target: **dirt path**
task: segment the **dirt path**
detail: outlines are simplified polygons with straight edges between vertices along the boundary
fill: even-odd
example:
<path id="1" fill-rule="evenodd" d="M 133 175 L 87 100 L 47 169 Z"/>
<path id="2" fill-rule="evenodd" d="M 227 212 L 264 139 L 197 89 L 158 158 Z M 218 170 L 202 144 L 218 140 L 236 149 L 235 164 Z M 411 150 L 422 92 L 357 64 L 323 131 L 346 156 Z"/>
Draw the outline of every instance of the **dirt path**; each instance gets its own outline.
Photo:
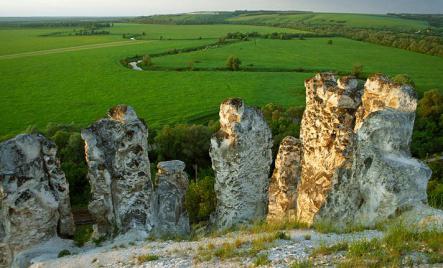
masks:
<path id="1" fill-rule="evenodd" d="M 60 48 L 45 50 L 36 51 L 19 53 L 13 54 L 4 55 L 0 55 L 0 60 L 9 59 L 13 59 L 25 57 L 36 56 L 46 55 L 51 54 L 67 52 L 77 51 L 93 49 L 102 48 L 133 45 L 147 43 L 152 41 L 131 40 L 129 41 L 121 41 L 105 43 L 86 45 L 72 47 Z"/>

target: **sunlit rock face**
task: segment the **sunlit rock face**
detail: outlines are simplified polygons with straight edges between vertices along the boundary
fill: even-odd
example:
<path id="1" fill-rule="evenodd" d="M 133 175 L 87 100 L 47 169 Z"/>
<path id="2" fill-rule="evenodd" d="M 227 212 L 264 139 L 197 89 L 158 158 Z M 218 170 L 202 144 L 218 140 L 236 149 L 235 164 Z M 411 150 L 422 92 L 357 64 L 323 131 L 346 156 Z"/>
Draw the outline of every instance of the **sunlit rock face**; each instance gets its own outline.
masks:
<path id="1" fill-rule="evenodd" d="M 216 174 L 215 189 L 217 202 L 216 209 L 211 218 L 211 223 L 217 228 L 227 228 L 240 223 L 248 223 L 266 217 L 269 180 L 269 172 L 272 159 L 272 137 L 270 129 L 266 123 L 260 110 L 245 106 L 241 99 L 228 99 L 220 105 L 220 129 L 211 140 L 210 154 L 212 161 L 212 166 Z"/>
<path id="2" fill-rule="evenodd" d="M 126 232 L 133 229 L 149 232 L 155 224 L 154 215 L 154 199 L 153 187 L 150 177 L 150 165 L 148 157 L 147 135 L 147 129 L 131 107 L 122 104 L 110 109 L 108 113 L 108 118 L 102 119 L 82 131 L 82 137 L 85 141 L 86 158 L 89 169 L 88 176 L 91 186 L 92 197 L 88 207 L 96 222 L 94 226 L 94 237 L 108 237 Z"/>
<path id="3" fill-rule="evenodd" d="M 305 81 L 306 93 L 306 107 L 301 124 L 300 137 L 303 145 L 303 155 L 301 177 L 297 192 L 297 216 L 300 221 L 311 224 L 315 216 L 324 204 L 333 184 L 333 178 L 336 170 L 349 162 L 353 140 L 355 121 L 355 113 L 360 104 L 361 96 L 361 91 L 357 86 L 357 80 L 350 77 L 344 77 L 338 80 L 335 76 L 329 73 L 323 73 Z"/>
<path id="4" fill-rule="evenodd" d="M 337 183 L 329 197 L 327 203 L 317 217 L 334 221 L 351 222 L 369 226 L 417 206 L 421 206 L 427 202 L 426 187 L 431 174 L 430 169 L 420 161 L 411 157 L 409 149 L 414 123 L 417 100 L 414 91 L 411 87 L 394 84 L 385 77 L 380 75 L 375 75 L 366 81 L 362 103 L 356 115 L 355 140 L 352 150 L 352 166 L 347 169 L 339 170 Z M 346 209 L 353 213 L 342 213 Z"/>
<path id="5" fill-rule="evenodd" d="M 57 150 L 55 144 L 38 134 L 21 135 L 0 144 L 0 267 L 10 265 L 14 257 L 20 252 L 35 245 L 48 240 L 58 235 L 71 237 L 74 233 L 74 223 L 71 211 L 69 196 L 69 187 L 56 155 Z"/>
<path id="6" fill-rule="evenodd" d="M 157 165 L 158 170 L 157 175 L 157 179 L 158 185 L 157 189 L 158 207 L 158 226 L 156 234 L 162 236 L 173 235 L 183 236 L 190 233 L 189 217 L 184 204 L 185 195 L 189 184 L 188 176 L 184 170 L 185 168 L 185 163 L 178 160 L 171 161 L 161 162 Z"/>
<path id="7" fill-rule="evenodd" d="M 278 153 L 275 162 L 275 168 L 269 186 L 269 199 L 267 220 L 280 220 L 286 218 L 294 219 L 296 216 L 296 205 L 297 195 L 296 191 L 297 185 L 300 179 L 301 173 L 302 145 L 300 140 L 290 136 L 283 139 L 280 145 Z"/>

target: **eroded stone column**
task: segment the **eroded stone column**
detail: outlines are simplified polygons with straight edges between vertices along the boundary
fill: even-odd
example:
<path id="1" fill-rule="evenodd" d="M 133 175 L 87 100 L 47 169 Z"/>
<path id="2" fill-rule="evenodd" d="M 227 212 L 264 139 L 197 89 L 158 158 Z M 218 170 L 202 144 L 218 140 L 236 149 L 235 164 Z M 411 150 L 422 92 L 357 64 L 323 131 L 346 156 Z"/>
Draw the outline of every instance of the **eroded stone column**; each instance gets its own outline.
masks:
<path id="1" fill-rule="evenodd" d="M 158 188 L 157 186 L 158 209 L 158 229 L 159 235 L 176 235 L 181 236 L 188 235 L 190 232 L 189 216 L 184 204 L 186 191 L 187 191 L 189 184 L 188 176 L 184 170 L 185 168 L 185 163 L 178 160 L 171 161 L 161 162 L 157 165 L 158 170 L 157 174 Z"/>
<path id="2" fill-rule="evenodd" d="M 55 237 L 59 234 L 63 236 L 72 236 L 74 232 L 74 223 L 71 211 L 69 196 L 69 186 L 64 174 L 60 167 L 59 161 L 56 155 L 56 146 L 42 135 L 34 134 L 30 135 L 19 135 L 13 139 L 0 143 L 0 265 L 10 265 L 15 255 L 26 249 Z"/>
<path id="3" fill-rule="evenodd" d="M 298 187 L 297 206 L 297 215 L 299 220 L 312 225 L 315 216 L 324 204 L 333 184 L 333 176 L 337 169 L 348 163 L 353 140 L 353 132 L 355 124 L 355 111 L 360 106 L 361 92 L 357 86 L 357 80 L 351 77 L 344 77 L 337 80 L 333 74 L 323 73 L 305 81 L 306 93 L 306 107 L 301 124 L 300 137 L 303 144 L 303 156 L 301 181 Z"/>
<path id="4" fill-rule="evenodd" d="M 283 139 L 280 145 L 278 153 L 275 162 L 275 168 L 269 186 L 269 199 L 267 220 L 277 220 L 286 218 L 290 218 L 294 219 L 296 216 L 297 185 L 300 179 L 301 173 L 302 147 L 301 141 L 291 136 L 288 136 Z"/>
<path id="5" fill-rule="evenodd" d="M 130 106 L 120 105 L 110 109 L 108 113 L 108 118 L 102 119 L 82 131 L 82 137 L 85 141 L 86 158 L 89 169 L 88 176 L 91 186 L 92 198 L 88 207 L 96 222 L 94 226 L 94 237 L 108 237 L 134 229 L 149 232 L 155 224 L 153 187 L 150 176 L 150 165 L 148 155 L 147 137 L 148 135 L 146 127 Z"/>
<path id="6" fill-rule="evenodd" d="M 266 217 L 269 180 L 269 171 L 272 160 L 272 137 L 270 129 L 266 123 L 260 110 L 245 106 L 241 99 L 227 99 L 220 105 L 220 129 L 211 140 L 210 154 L 212 161 L 212 166 L 216 174 L 215 187 L 217 202 L 216 210 L 211 218 L 212 224 L 219 228 L 227 228 L 240 223 L 247 223 Z"/>

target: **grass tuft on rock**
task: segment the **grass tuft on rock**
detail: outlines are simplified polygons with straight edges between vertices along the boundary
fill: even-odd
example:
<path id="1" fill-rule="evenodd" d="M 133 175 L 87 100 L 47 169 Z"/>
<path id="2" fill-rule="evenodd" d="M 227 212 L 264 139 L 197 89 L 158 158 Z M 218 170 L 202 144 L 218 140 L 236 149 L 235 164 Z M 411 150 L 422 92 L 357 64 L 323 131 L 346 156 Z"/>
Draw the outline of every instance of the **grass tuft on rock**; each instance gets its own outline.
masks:
<path id="1" fill-rule="evenodd" d="M 139 255 L 137 258 L 138 263 L 141 264 L 146 262 L 158 260 L 159 258 L 159 256 L 151 254 L 148 254 L 144 255 Z"/>

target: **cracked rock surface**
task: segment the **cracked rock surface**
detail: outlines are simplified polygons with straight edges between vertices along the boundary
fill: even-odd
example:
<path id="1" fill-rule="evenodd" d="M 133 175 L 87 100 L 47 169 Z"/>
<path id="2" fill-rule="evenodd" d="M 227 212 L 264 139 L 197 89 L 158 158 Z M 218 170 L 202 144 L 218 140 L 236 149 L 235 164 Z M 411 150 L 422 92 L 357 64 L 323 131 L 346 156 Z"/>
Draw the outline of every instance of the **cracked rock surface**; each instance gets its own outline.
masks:
<path id="1" fill-rule="evenodd" d="M 92 197 L 88 207 L 96 222 L 94 226 L 94 238 L 108 237 L 134 229 L 150 232 L 155 224 L 154 193 L 150 175 L 150 167 L 147 140 L 148 133 L 145 125 L 137 116 L 132 107 L 124 105 L 119 105 L 109 109 L 108 118 L 102 119 L 82 131 L 82 137 L 85 141 L 86 158 L 89 169 L 88 176 L 91 186 Z"/>
<path id="2" fill-rule="evenodd" d="M 220 105 L 220 130 L 211 138 L 210 156 L 212 160 L 212 166 L 216 174 L 215 185 L 217 204 L 216 209 L 211 218 L 213 225 L 218 228 L 227 228 L 240 223 L 246 223 L 266 217 L 269 181 L 269 172 L 272 161 L 272 134 L 260 110 L 246 106 L 241 99 L 227 99 Z"/>
<path id="3" fill-rule="evenodd" d="M 60 167 L 59 161 L 56 155 L 57 150 L 55 144 L 39 134 L 27 134 L 18 136 L 0 144 L 0 266 L 10 266 L 17 254 L 33 246 L 59 236 L 72 236 L 74 232 L 74 226 L 69 197 L 69 186 L 64 174 Z"/>

